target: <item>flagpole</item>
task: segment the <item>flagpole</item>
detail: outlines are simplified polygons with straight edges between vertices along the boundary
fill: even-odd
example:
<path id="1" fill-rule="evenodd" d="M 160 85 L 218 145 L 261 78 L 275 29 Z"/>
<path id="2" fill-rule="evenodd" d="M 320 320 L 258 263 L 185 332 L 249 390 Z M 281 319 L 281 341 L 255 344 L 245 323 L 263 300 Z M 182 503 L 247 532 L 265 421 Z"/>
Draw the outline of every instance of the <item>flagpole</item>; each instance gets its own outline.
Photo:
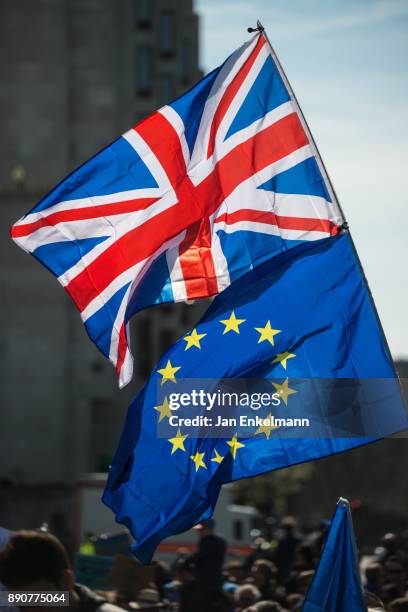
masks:
<path id="1" fill-rule="evenodd" d="M 395 377 L 398 381 L 401 395 L 406 406 L 405 396 L 391 353 L 388 343 L 365 273 L 341 206 L 332 182 L 315 141 L 299 103 L 282 66 L 273 47 L 262 23 L 257 19 L 257 28 L 247 27 L 249 33 L 257 32 L 263 34 L 269 47 L 270 53 L 275 64 L 287 90 L 296 109 L 302 125 L 308 138 L 319 168 L 327 186 L 332 202 L 337 209 L 337 211 L 342 220 L 341 229 L 349 234 L 350 242 L 352 247 L 369 295 L 388 357 L 390 361 Z"/>

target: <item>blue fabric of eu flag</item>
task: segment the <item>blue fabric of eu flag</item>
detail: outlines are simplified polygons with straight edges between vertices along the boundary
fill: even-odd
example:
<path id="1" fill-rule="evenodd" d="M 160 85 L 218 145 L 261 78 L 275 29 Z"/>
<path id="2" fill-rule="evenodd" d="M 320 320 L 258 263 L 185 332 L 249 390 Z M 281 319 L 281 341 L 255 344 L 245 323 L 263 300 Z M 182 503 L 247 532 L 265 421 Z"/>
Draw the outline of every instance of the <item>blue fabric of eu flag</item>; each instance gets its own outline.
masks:
<path id="1" fill-rule="evenodd" d="M 364 612 L 368 609 L 365 604 L 361 582 L 358 559 L 350 510 L 347 500 L 340 499 L 334 513 L 316 573 L 307 593 L 301 612 L 324 612 L 328 611 L 337 612 Z"/>
<path id="2" fill-rule="evenodd" d="M 348 233 L 336 237 L 300 245 L 250 271 L 216 298 L 198 325 L 169 349 L 154 369 L 147 384 L 130 406 L 121 439 L 110 470 L 103 500 L 115 513 L 117 521 L 126 525 L 136 540 L 132 550 L 142 562 L 149 562 L 158 544 L 166 537 L 186 530 L 212 515 L 222 484 L 344 451 L 404 429 L 407 425 L 404 405 L 394 371 L 364 279 Z M 385 380 L 391 383 L 386 393 L 376 393 L 374 398 L 368 387 L 351 399 L 340 394 L 340 403 L 351 404 L 351 413 L 359 423 L 358 435 L 323 436 L 318 425 L 315 434 L 288 436 L 279 428 L 261 427 L 247 438 L 233 435 L 228 439 L 196 438 L 178 429 L 168 439 L 158 437 L 158 423 L 171 415 L 167 402 L 157 402 L 157 387 L 172 393 L 177 390 L 177 381 L 192 378 L 243 378 L 279 379 L 275 386 L 281 397 L 281 414 L 296 401 L 299 411 L 310 402 L 310 390 L 302 393 L 291 384 L 292 379 L 333 380 Z M 336 415 L 338 406 L 332 406 L 326 387 L 324 393 L 318 394 L 319 412 Z"/>

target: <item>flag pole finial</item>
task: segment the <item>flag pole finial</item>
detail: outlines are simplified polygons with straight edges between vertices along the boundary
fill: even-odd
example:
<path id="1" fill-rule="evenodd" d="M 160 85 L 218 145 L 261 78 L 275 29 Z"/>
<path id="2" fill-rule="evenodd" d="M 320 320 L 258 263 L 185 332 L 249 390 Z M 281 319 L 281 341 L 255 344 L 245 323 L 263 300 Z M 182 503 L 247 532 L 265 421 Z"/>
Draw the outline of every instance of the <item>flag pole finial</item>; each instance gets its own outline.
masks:
<path id="1" fill-rule="evenodd" d="M 264 27 L 263 26 L 259 20 L 257 20 L 257 25 L 255 28 L 249 27 L 247 29 L 248 33 L 260 32 L 258 33 L 260 33 L 264 31 Z"/>

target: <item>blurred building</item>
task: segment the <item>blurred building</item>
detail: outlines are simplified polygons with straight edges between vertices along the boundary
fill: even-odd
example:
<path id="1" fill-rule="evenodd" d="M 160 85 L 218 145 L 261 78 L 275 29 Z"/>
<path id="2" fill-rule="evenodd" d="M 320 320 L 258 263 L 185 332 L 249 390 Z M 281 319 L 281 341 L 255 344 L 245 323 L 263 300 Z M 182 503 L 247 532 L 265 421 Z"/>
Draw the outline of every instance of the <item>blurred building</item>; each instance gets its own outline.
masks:
<path id="1" fill-rule="evenodd" d="M 407 430 L 389 438 L 354 449 L 354 450 L 313 462 L 311 476 L 300 492 L 289 499 L 288 512 L 301 516 L 304 524 L 315 526 L 323 517 L 330 518 L 338 497 L 343 496 L 350 500 L 353 510 L 353 520 L 362 553 L 372 553 L 372 547 L 378 545 L 381 536 L 387 532 L 407 532 L 408 482 L 405 475 L 408 469 Z M 406 406 L 408 410 L 408 361 L 400 360 L 395 363 L 401 384 Z"/>
<path id="2" fill-rule="evenodd" d="M 198 22 L 190 0 L 1 0 L 0 5 L 0 115 L 2 119 L 0 145 L 0 226 L 3 232 L 0 244 L 0 524 L 11 528 L 36 526 L 45 520 L 62 536 L 72 512 L 71 500 L 72 482 L 81 472 L 105 469 L 117 444 L 127 406 L 160 354 L 196 320 L 206 304 L 187 305 L 163 306 L 138 315 L 134 321 L 135 378 L 125 390 L 119 392 L 113 369 L 88 339 L 76 309 L 52 275 L 12 243 L 7 229 L 54 185 L 76 167 L 147 114 L 183 92 L 199 79 L 198 56 Z M 404 474 L 408 467 L 405 439 L 389 440 L 314 463 L 311 475 L 300 491 L 287 496 L 286 508 L 312 524 L 323 515 L 329 516 L 339 495 L 362 500 L 360 525 L 371 530 L 404 526 L 408 492 L 408 486 L 395 473 Z M 408 380 L 408 362 L 399 363 L 400 375 Z M 266 486 L 262 479 L 256 479 L 258 487 Z"/>
<path id="3" fill-rule="evenodd" d="M 198 65 L 198 20 L 190 0 L 14 0 L 3 0 L 0 4 L 1 81 L 0 110 L 2 119 L 0 146 L 0 208 L 2 233 L 0 266 L 1 283 L 0 374 L 0 524 L 12 515 L 15 527 L 23 510 L 16 511 L 11 501 L 23 487 L 32 487 L 37 509 L 45 503 L 51 486 L 69 485 L 80 472 L 99 470 L 108 464 L 117 443 L 127 405 L 145 379 L 158 355 L 197 319 L 197 307 L 184 305 L 166 306 L 135 318 L 136 378 L 126 390 L 119 392 L 113 369 L 89 341 L 76 310 L 53 276 L 11 242 L 8 235 L 9 226 L 26 212 L 52 187 L 73 169 L 149 113 L 192 86 L 201 77 Z M 27 500 L 26 513 L 32 508 Z"/>

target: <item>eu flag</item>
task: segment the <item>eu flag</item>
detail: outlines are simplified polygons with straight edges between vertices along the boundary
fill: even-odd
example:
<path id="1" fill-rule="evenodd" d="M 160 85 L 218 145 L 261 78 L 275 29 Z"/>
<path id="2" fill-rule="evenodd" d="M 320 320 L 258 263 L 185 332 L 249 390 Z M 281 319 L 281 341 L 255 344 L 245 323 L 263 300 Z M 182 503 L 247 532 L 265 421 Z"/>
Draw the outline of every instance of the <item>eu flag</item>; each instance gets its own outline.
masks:
<path id="1" fill-rule="evenodd" d="M 301 612 L 325 612 L 329 610 L 333 612 L 365 612 L 367 608 L 364 601 L 352 522 L 349 504 L 347 500 L 340 498 L 335 511 L 314 579 L 308 590 Z"/>
<path id="2" fill-rule="evenodd" d="M 299 245 L 247 273 L 216 298 L 200 322 L 164 355 L 153 371 L 146 386 L 130 406 L 120 443 L 112 464 L 103 500 L 115 512 L 117 521 L 126 525 L 137 541 L 132 550 L 140 560 L 148 563 L 161 540 L 212 516 L 221 484 L 347 450 L 401 430 L 408 425 L 399 388 L 364 279 L 348 234 L 344 233 L 336 237 Z M 270 385 L 282 402 L 277 408 L 268 409 L 268 413 L 308 415 L 313 426 L 309 429 L 276 427 L 266 423 L 244 434 L 238 427 L 227 437 L 212 437 L 214 426 L 198 437 L 182 427 L 173 427 L 167 438 L 158 436 L 158 425 L 170 424 L 173 414 L 168 401 L 172 393 L 183 389 L 183 380 L 200 379 L 256 379 Z"/>

